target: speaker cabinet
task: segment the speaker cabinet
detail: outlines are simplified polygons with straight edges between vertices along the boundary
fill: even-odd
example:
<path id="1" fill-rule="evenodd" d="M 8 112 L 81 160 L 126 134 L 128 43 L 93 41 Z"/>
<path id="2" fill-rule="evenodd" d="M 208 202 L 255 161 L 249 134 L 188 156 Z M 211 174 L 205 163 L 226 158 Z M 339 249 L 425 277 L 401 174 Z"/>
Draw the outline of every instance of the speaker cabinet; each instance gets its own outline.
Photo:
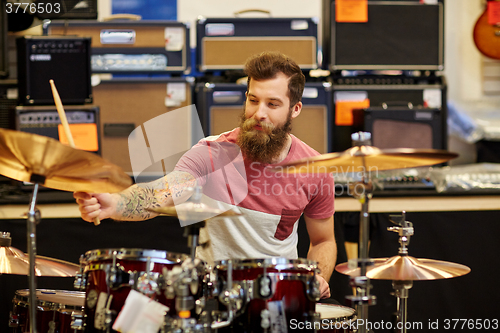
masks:
<path id="1" fill-rule="evenodd" d="M 4 78 L 8 77 L 9 73 L 8 60 L 8 53 L 7 32 L 8 28 L 7 23 L 7 14 L 5 6 L 6 2 L 5 0 L 0 0 L 0 4 L 2 9 L 0 12 L 0 78 Z"/>
<path id="2" fill-rule="evenodd" d="M 192 104 L 192 80 L 177 78 L 165 79 L 122 79 L 104 80 L 94 87 L 94 103 L 101 109 L 101 125 L 100 132 L 102 139 L 102 157 L 121 167 L 124 171 L 129 173 L 133 172 L 129 151 L 129 136 L 137 127 L 141 127 L 146 122 L 166 113 Z M 173 127 L 177 127 L 181 132 L 175 142 L 165 142 L 164 145 L 183 145 L 179 150 L 188 150 L 194 143 L 190 131 L 191 123 L 180 123 L 168 124 L 164 127 L 164 131 L 171 131 Z"/>
<path id="3" fill-rule="evenodd" d="M 430 108 L 396 107 L 372 107 L 358 111 L 362 114 L 364 125 L 364 131 L 370 132 L 372 136 L 372 145 L 379 148 L 403 148 L 426 149 L 446 149 L 444 141 L 446 138 L 442 131 L 443 123 L 442 113 L 441 109 Z"/>
<path id="4" fill-rule="evenodd" d="M 46 136 L 63 142 L 67 142 L 58 112 L 55 106 L 17 106 L 15 109 L 16 130 Z M 76 148 L 101 154 L 101 142 L 98 130 L 100 122 L 99 108 L 95 106 L 65 106 L 65 112 L 75 144 Z"/>
<path id="5" fill-rule="evenodd" d="M 246 85 L 230 84 L 220 84 L 206 83 L 196 85 L 197 101 L 197 107 L 202 116 L 205 132 L 209 135 L 216 135 L 236 128 L 239 124 L 239 120 L 244 108 Z M 306 83 L 302 99 L 303 107 L 300 115 L 292 121 L 292 133 L 320 153 L 326 153 L 330 151 L 331 118 L 331 85 L 328 83 Z"/>
<path id="6" fill-rule="evenodd" d="M 410 125 L 413 130 L 427 123 L 422 130 L 421 135 L 427 137 L 414 139 L 419 141 L 425 140 L 427 148 L 432 141 L 432 148 L 447 149 L 447 91 L 445 81 L 443 77 L 439 83 L 422 83 L 386 85 L 381 84 L 365 85 L 333 85 L 334 112 L 333 151 L 344 151 L 352 146 L 351 133 L 361 130 L 366 130 L 360 124 L 359 113 L 354 112 L 350 122 L 346 122 L 342 113 L 350 112 L 357 109 L 368 109 L 371 129 L 379 131 L 393 131 L 385 134 L 395 139 L 392 133 L 398 133 L 405 126 Z M 404 141 L 408 145 L 413 147 L 415 143 Z M 407 111 L 396 112 L 397 107 Z M 354 105 L 353 109 L 349 110 L 349 105 Z M 429 110 L 419 113 L 418 110 Z M 413 109 L 408 109 L 409 104 Z M 384 140 L 384 145 L 389 143 Z M 409 133 L 403 133 L 408 137 Z M 401 137 L 399 140 L 406 140 Z"/>
<path id="7" fill-rule="evenodd" d="M 15 129 L 15 108 L 18 104 L 17 95 L 18 97 L 17 84 L 17 80 L 8 79 L 10 80 L 0 80 L 0 128 L 11 129 Z"/>
<path id="8" fill-rule="evenodd" d="M 326 21 L 330 23 L 331 30 L 329 34 L 330 51 L 329 63 L 332 70 L 444 70 L 444 9 L 443 1 L 439 0 L 434 4 L 424 3 L 420 1 L 368 1 L 368 22 L 336 22 L 336 1 L 332 1 L 330 5 L 331 15 Z"/>
<path id="9" fill-rule="evenodd" d="M 197 62 L 199 71 L 228 70 L 241 69 L 248 58 L 256 54 L 266 51 L 279 51 L 294 59 L 302 69 L 313 69 L 318 67 L 318 61 L 317 24 L 316 20 L 309 18 L 202 18 L 197 21 Z"/>
<path id="10" fill-rule="evenodd" d="M 92 102 L 92 95 L 90 61 L 90 38 L 77 37 L 73 36 L 68 37 L 42 36 L 24 36 L 17 39 L 17 57 L 19 96 L 19 102 L 23 105 L 54 105 L 54 99 L 49 81 L 53 79 L 63 104 L 83 104 Z"/>

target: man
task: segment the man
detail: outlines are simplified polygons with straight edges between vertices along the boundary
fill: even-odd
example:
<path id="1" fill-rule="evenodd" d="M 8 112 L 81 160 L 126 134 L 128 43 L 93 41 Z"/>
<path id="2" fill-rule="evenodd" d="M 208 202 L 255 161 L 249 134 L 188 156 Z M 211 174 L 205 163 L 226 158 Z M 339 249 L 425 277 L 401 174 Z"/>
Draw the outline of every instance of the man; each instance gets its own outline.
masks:
<path id="1" fill-rule="evenodd" d="M 200 232 L 200 239 L 209 240 L 210 248 L 197 248 L 197 255 L 208 263 L 225 259 L 261 258 L 279 256 L 291 259 L 297 258 L 297 226 L 299 218 L 303 213 L 310 240 L 310 247 L 306 258 L 318 262 L 321 297 L 325 298 L 331 296 L 328 283 L 336 262 L 336 246 L 333 226 L 334 198 L 333 177 L 329 174 L 291 174 L 274 171 L 289 162 L 319 154 L 290 133 L 292 120 L 300 114 L 302 107 L 301 98 L 305 83 L 305 78 L 297 63 L 280 53 L 266 52 L 248 60 L 244 68 L 248 78 L 245 108 L 239 127 L 229 132 L 202 140 L 181 158 L 174 171 L 161 179 L 147 184 L 135 185 L 118 194 L 97 194 L 75 193 L 83 219 L 90 222 L 97 217 L 101 219 L 110 218 L 117 220 L 143 220 L 157 216 L 145 208 L 175 205 L 189 198 L 193 186 L 202 185 L 204 194 L 228 207 L 237 207 L 244 214 L 238 219 L 212 219 Z M 240 155 L 232 153 L 228 145 L 242 150 Z"/>

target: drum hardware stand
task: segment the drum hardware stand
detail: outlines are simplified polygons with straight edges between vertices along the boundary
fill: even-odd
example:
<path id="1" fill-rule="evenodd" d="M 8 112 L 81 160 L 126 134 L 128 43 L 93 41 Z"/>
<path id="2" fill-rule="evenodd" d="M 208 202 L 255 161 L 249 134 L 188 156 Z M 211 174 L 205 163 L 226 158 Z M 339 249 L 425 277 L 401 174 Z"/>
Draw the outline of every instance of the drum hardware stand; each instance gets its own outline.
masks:
<path id="1" fill-rule="evenodd" d="M 362 178 L 361 182 L 353 183 L 353 189 L 363 188 L 362 194 L 356 191 L 352 191 L 354 198 L 361 202 L 361 207 L 359 233 L 359 251 L 357 263 L 360 269 L 360 276 L 351 277 L 350 285 L 356 288 L 356 295 L 346 297 L 347 301 L 354 305 L 358 314 L 358 318 L 366 324 L 368 320 L 368 306 L 376 305 L 376 296 L 370 294 L 370 290 L 372 286 L 369 279 L 366 275 L 367 267 L 371 263 L 368 257 L 369 229 L 369 214 L 368 205 L 373 193 L 373 186 L 367 168 L 364 156 L 361 156 L 363 163 Z M 367 132 L 358 132 L 351 135 L 353 146 L 358 146 L 371 145 L 371 134 Z M 366 327 L 362 324 L 358 329 L 358 333 L 363 333 L 367 332 Z"/>
<path id="2" fill-rule="evenodd" d="M 397 297 L 397 322 L 401 323 L 401 328 L 397 329 L 399 333 L 407 333 L 406 325 L 407 321 L 407 302 L 409 295 L 409 289 L 411 289 L 413 285 L 413 281 L 406 281 L 394 280 L 392 284 L 394 291 L 393 295 Z M 406 213 L 404 210 L 401 215 L 390 215 L 390 221 L 399 226 L 394 226 L 388 227 L 388 230 L 399 234 L 399 242 L 401 246 L 398 254 L 402 256 L 408 255 L 408 247 L 410 240 L 410 238 L 414 233 L 413 223 L 406 221 Z"/>
<path id="3" fill-rule="evenodd" d="M 30 180 L 34 183 L 33 193 L 31 198 L 27 215 L 27 238 L 29 262 L 29 273 L 28 277 L 29 283 L 29 309 L 30 333 L 36 333 L 37 329 L 36 320 L 36 303 L 36 270 L 35 266 L 36 254 L 36 225 L 40 223 L 41 217 L 40 211 L 36 207 L 36 203 L 39 185 L 45 183 L 45 177 L 33 173 Z"/>

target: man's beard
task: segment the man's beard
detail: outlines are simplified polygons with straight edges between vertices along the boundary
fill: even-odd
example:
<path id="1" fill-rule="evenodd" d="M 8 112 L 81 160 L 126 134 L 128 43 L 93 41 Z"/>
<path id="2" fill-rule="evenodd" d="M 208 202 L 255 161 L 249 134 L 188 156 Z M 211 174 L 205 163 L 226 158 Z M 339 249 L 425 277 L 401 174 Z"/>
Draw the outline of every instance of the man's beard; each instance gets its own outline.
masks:
<path id="1" fill-rule="evenodd" d="M 237 142 L 241 149 L 244 155 L 253 161 L 270 164 L 278 158 L 287 141 L 287 137 L 291 130 L 292 113 L 290 110 L 285 124 L 279 127 L 275 127 L 273 124 L 259 121 L 253 118 L 246 118 L 244 111 L 240 118 L 240 132 L 238 136 Z M 261 130 L 254 129 L 258 124 L 261 128 Z"/>

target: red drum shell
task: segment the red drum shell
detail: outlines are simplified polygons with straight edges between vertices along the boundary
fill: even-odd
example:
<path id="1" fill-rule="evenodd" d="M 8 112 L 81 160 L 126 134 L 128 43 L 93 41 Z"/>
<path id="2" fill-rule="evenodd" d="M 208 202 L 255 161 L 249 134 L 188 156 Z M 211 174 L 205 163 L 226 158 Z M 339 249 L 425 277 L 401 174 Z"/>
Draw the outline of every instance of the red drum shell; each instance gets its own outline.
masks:
<path id="1" fill-rule="evenodd" d="M 86 332 L 101 332 L 100 329 L 95 328 L 96 305 L 90 306 L 89 295 L 98 296 L 102 292 L 113 296 L 112 301 L 109 309 L 114 312 L 111 326 L 121 310 L 132 287 L 128 284 L 115 288 L 111 288 L 108 284 L 106 271 L 106 267 L 111 267 L 113 264 L 113 256 L 115 259 L 115 264 L 124 272 L 135 272 L 142 273 L 147 271 L 148 257 L 150 264 L 150 273 L 156 273 L 157 276 L 163 274 L 163 269 L 171 270 L 175 265 L 181 265 L 183 261 L 190 257 L 186 254 L 181 254 L 158 250 L 140 249 L 99 249 L 86 252 L 83 263 L 85 266 L 84 272 L 86 277 L 86 283 L 85 287 L 86 299 L 84 311 Z M 162 290 L 154 290 L 153 299 L 170 308 L 169 313 L 174 313 L 175 309 L 175 299 L 167 299 Z"/>
<path id="2" fill-rule="evenodd" d="M 244 326 L 247 332 L 262 332 L 261 321 L 261 312 L 265 309 L 269 309 L 270 302 L 281 301 L 289 327 L 289 321 L 293 319 L 297 321 L 312 321 L 315 310 L 315 306 L 316 302 L 308 297 L 308 281 L 315 279 L 315 275 L 317 270 L 317 266 L 315 262 L 305 259 L 265 258 L 267 259 L 237 259 L 217 261 L 215 267 L 218 280 L 224 280 L 219 282 L 219 287 L 223 285 L 227 279 L 228 264 L 232 264 L 232 278 L 234 283 L 253 281 L 254 284 L 261 277 L 265 275 L 270 277 L 273 281 L 274 291 L 269 299 L 258 298 L 253 298 L 245 305 L 242 313 L 237 316 L 232 325 L 232 331 L 239 332 Z"/>
<path id="3" fill-rule="evenodd" d="M 70 327 L 72 311 L 82 311 L 84 305 L 85 293 L 77 291 L 54 290 L 44 289 L 36 289 L 37 304 L 36 315 L 38 333 L 48 333 L 52 326 L 56 332 L 64 333 L 69 332 L 75 332 Z M 26 289 L 16 291 L 13 301 L 14 305 L 12 315 L 18 318 L 19 326 L 11 328 L 13 333 L 30 332 L 29 298 L 30 290 Z"/>

